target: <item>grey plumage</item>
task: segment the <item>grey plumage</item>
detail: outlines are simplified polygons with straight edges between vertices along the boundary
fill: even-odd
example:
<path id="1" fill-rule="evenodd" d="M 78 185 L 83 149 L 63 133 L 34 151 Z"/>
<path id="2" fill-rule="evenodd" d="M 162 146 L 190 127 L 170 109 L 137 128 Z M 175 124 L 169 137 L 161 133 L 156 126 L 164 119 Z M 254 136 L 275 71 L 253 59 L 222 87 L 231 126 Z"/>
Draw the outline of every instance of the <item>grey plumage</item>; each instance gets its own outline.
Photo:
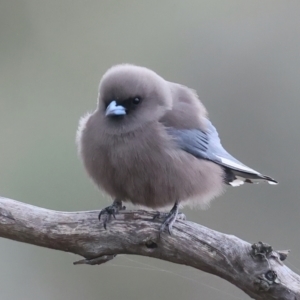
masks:
<path id="1" fill-rule="evenodd" d="M 204 159 L 209 160 L 224 167 L 227 172 L 226 174 L 231 176 L 224 177 L 225 183 L 234 186 L 243 184 L 245 182 L 252 183 L 262 180 L 266 181 L 271 184 L 276 184 L 277 182 L 269 176 L 263 175 L 256 171 L 248 167 L 236 159 L 225 150 L 222 145 L 216 129 L 207 118 L 207 130 L 203 131 L 198 129 L 184 129 L 182 130 L 166 129 L 177 141 L 180 148 L 200 159 Z"/>
<path id="2" fill-rule="evenodd" d="M 97 109 L 92 113 L 82 118 L 77 134 L 77 140 L 80 154 L 88 174 L 99 187 L 114 198 L 155 209 L 164 207 L 178 202 L 184 204 L 193 202 L 202 205 L 208 204 L 211 199 L 221 194 L 224 188 L 224 183 L 230 184 L 234 186 L 246 182 L 266 181 L 270 183 L 277 183 L 274 179 L 261 174 L 238 161 L 222 147 L 217 131 L 208 119 L 206 110 L 194 91 L 184 86 L 166 81 L 154 72 L 146 68 L 124 64 L 115 66 L 107 71 L 100 82 Z"/>

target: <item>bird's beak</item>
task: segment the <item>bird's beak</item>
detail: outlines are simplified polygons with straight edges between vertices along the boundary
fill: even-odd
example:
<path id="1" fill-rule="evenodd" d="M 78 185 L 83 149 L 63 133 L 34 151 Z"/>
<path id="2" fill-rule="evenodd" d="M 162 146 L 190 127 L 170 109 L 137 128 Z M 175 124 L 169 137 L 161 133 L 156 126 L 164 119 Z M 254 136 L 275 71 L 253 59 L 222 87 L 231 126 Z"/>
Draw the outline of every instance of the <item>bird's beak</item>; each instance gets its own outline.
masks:
<path id="1" fill-rule="evenodd" d="M 108 106 L 105 113 L 105 116 L 117 116 L 126 115 L 126 110 L 123 106 L 119 105 L 117 105 L 116 101 L 112 101 Z"/>

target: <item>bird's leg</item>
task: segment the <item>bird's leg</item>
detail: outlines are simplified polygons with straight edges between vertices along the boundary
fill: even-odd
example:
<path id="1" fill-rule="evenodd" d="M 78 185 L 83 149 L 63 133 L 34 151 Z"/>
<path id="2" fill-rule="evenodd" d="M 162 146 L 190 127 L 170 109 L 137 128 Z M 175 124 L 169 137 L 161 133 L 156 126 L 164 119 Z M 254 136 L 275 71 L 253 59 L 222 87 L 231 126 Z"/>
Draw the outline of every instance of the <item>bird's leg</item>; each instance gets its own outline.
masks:
<path id="1" fill-rule="evenodd" d="M 164 232 L 163 231 L 165 230 L 166 226 L 170 235 L 171 235 L 173 225 L 176 220 L 178 213 L 178 202 L 176 201 L 173 207 L 167 215 L 160 228 L 160 234 Z"/>
<path id="2" fill-rule="evenodd" d="M 122 206 L 122 201 L 118 199 L 113 200 L 113 204 L 101 210 L 98 216 L 99 222 L 100 220 L 102 215 L 104 216 L 103 223 L 104 228 L 106 229 L 106 226 L 109 221 L 110 221 L 112 215 L 115 219 L 115 215 L 119 213 L 120 210 L 124 210 L 127 208 L 124 206 Z"/>

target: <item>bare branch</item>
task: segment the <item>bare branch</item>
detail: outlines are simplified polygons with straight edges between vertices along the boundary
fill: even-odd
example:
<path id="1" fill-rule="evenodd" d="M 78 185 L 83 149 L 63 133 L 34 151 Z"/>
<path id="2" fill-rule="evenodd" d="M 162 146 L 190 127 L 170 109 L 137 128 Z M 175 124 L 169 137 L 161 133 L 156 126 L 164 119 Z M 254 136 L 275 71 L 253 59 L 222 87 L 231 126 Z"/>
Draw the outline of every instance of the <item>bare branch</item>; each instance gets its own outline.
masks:
<path id="1" fill-rule="evenodd" d="M 221 233 L 192 222 L 179 220 L 174 224 L 172 236 L 164 234 L 158 240 L 158 231 L 160 224 L 160 220 L 153 220 L 154 213 L 142 211 L 124 211 L 117 215 L 115 220 L 111 220 L 106 231 L 98 220 L 98 211 L 76 212 L 61 212 L 44 209 L 5 198 L 0 198 L 0 237 L 6 238 L 43 247 L 79 254 L 85 258 L 75 264 L 100 264 L 111 260 L 118 254 L 133 254 L 152 257 L 180 264 L 187 265 L 218 276 L 230 282 L 255 299 L 283 299 L 290 300 L 300 299 L 300 277 L 284 265 L 281 261 L 287 257 L 288 251 L 274 252 L 270 246 L 261 243 L 252 245 L 234 236 Z"/>

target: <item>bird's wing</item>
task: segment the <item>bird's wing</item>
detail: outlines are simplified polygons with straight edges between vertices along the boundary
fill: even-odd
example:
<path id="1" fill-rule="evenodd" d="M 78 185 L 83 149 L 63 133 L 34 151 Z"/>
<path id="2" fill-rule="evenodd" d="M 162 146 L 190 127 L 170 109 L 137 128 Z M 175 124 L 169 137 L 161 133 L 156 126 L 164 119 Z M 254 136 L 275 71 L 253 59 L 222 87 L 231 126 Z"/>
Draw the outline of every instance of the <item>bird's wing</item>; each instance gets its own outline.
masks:
<path id="1" fill-rule="evenodd" d="M 204 159 L 209 160 L 224 167 L 226 175 L 225 182 L 233 186 L 237 186 L 242 184 L 245 182 L 255 183 L 261 181 L 266 181 L 271 184 L 276 184 L 277 182 L 270 177 L 261 174 L 255 170 L 245 165 L 236 159 L 225 150 L 222 145 L 217 130 L 207 118 L 207 129 L 205 132 L 199 129 L 183 129 L 167 128 L 168 133 L 174 138 L 180 148 L 185 151 L 200 159 Z"/>

